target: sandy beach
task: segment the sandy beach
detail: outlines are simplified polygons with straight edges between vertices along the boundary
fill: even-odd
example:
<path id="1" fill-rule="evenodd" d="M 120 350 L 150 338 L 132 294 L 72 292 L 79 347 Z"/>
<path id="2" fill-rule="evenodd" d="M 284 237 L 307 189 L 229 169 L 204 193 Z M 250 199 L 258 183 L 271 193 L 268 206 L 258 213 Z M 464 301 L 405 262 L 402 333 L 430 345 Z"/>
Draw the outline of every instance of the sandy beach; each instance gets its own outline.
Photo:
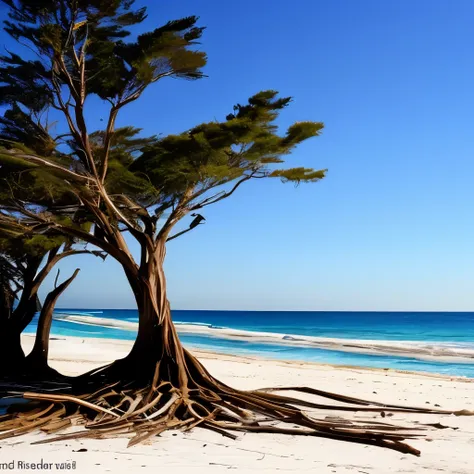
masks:
<path id="1" fill-rule="evenodd" d="M 74 469 L 79 473 L 167 472 L 179 473 L 190 472 L 208 473 L 234 471 L 241 473 L 256 472 L 375 473 L 410 473 L 414 472 L 464 474 L 473 474 L 474 417 L 458 417 L 451 415 L 387 414 L 383 422 L 388 418 L 397 424 L 440 423 L 448 428 L 427 430 L 424 437 L 409 442 L 422 452 L 420 457 L 405 455 L 384 449 L 323 439 L 264 434 L 243 434 L 233 441 L 211 432 L 197 429 L 188 433 L 167 432 L 148 444 L 127 448 L 127 439 L 79 440 L 31 446 L 32 442 L 44 439 L 45 435 L 40 433 L 2 441 L 0 454 L 2 470 L 21 472 L 35 469 L 25 463 L 44 463 L 34 467 L 38 470 L 61 472 Z M 305 385 L 376 401 L 453 410 L 474 410 L 474 380 L 425 374 L 405 373 L 389 370 L 337 367 L 307 363 L 278 361 L 194 351 L 211 372 L 223 381 L 241 389 L 253 389 L 271 386 Z M 78 338 L 57 336 L 51 342 L 51 365 L 65 374 L 77 374 L 109 362 L 126 354 L 131 346 L 129 341 Z M 366 414 L 356 413 L 353 417 L 382 421 L 381 413 Z M 341 412 L 317 412 L 318 418 L 341 416 Z M 26 351 L 32 345 L 33 337 L 25 335 L 23 341 Z"/>

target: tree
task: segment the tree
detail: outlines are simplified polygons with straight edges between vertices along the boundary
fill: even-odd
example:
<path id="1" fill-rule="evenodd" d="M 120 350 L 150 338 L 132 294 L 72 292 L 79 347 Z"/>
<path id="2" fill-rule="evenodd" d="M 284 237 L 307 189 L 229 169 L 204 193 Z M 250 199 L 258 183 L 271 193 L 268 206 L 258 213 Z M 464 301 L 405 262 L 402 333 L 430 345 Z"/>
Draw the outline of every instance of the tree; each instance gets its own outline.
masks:
<path id="1" fill-rule="evenodd" d="M 54 264 L 60 245 L 49 242 L 50 249 L 44 240 L 40 249 L 38 239 L 32 248 L 22 239 L 24 229 L 16 223 L 8 226 L 3 213 L 0 217 L 3 228 L 0 232 L 0 259 L 2 271 L 2 285 L 4 298 L 0 315 L 0 357 L 3 362 L 0 370 L 2 375 L 14 374 L 22 371 L 25 363 L 25 357 L 20 340 L 21 333 L 31 322 L 37 311 L 41 310 L 38 295 L 38 289 Z M 42 262 L 50 251 L 51 255 L 41 272 Z"/>
<path id="2" fill-rule="evenodd" d="M 18 165 L 11 161 L 3 164 L 0 170 L 0 260 L 3 271 L 2 286 L 6 291 L 0 315 L 0 360 L 9 362 L 1 364 L 0 375 L 4 376 L 19 375 L 34 372 L 56 373 L 49 368 L 47 363 L 49 336 L 54 306 L 58 298 L 77 275 L 78 269 L 72 277 L 57 287 L 47 295 L 44 305 L 39 304 L 38 292 L 39 288 L 58 262 L 66 257 L 82 253 L 90 253 L 104 257 L 100 252 L 84 250 L 74 248 L 75 241 L 69 237 L 36 230 L 34 220 L 22 219 L 22 212 L 28 212 L 28 202 L 35 202 L 55 207 L 60 204 L 68 203 L 67 186 L 64 182 L 49 176 L 47 169 L 22 173 Z M 39 120 L 35 123 L 32 116 L 22 111 L 15 102 L 0 120 L 0 144 L 7 146 L 16 142 L 36 153 L 46 156 L 57 155 L 57 144 Z M 26 358 L 20 342 L 21 333 L 32 321 L 37 312 L 40 312 L 36 339 L 32 353 Z"/>
<path id="3" fill-rule="evenodd" d="M 115 123 L 120 110 L 139 98 L 147 87 L 167 77 L 195 80 L 201 78 L 207 56 L 195 48 L 203 32 L 195 16 L 176 20 L 126 42 L 129 28 L 144 21 L 146 9 L 134 9 L 132 0 L 58 0 L 52 1 L 4 0 L 11 8 L 5 30 L 18 42 L 26 44 L 35 54 L 33 60 L 10 52 L 2 58 L 0 95 L 13 116 L 16 107 L 30 117 L 42 117 L 49 108 L 61 112 L 67 127 L 67 138 L 60 151 L 40 153 L 28 144 L 24 124 L 20 123 L 14 136 L 6 139 L 0 157 L 3 166 L 11 166 L 9 177 L 37 180 L 40 174 L 46 183 L 56 180 L 70 200 L 69 211 L 58 211 L 50 195 L 19 198 L 20 191 L 13 190 L 16 216 L 27 221 L 33 232 L 79 239 L 95 246 L 114 258 L 122 267 L 135 297 L 139 313 L 139 330 L 131 352 L 125 358 L 77 378 L 66 394 L 24 393 L 24 397 L 58 404 L 34 421 L 47 430 L 65 426 L 63 404 L 77 408 L 89 424 L 86 433 L 60 436 L 60 438 L 136 433 L 130 444 L 138 443 L 169 428 L 189 429 L 197 425 L 234 438 L 230 431 L 274 432 L 309 435 L 382 446 L 415 454 L 419 452 L 401 441 L 408 436 L 401 428 L 378 423 L 319 420 L 306 415 L 300 407 L 328 408 L 324 405 L 276 394 L 266 390 L 246 392 L 231 388 L 214 378 L 191 353 L 182 347 L 171 318 L 163 266 L 167 243 L 198 227 L 202 210 L 231 196 L 248 180 L 279 179 L 295 183 L 316 182 L 325 177 L 325 170 L 284 167 L 285 159 L 299 143 L 318 135 L 324 126 L 318 122 L 298 122 L 280 134 L 275 121 L 292 100 L 271 90 L 259 92 L 220 121 L 207 122 L 176 135 L 141 139 L 133 127 L 116 130 Z M 110 105 L 105 130 L 90 132 L 85 119 L 86 98 L 95 94 Z M 301 386 L 291 389 L 350 403 L 335 410 L 379 411 L 381 406 L 402 411 L 402 407 L 377 404 Z M 124 236 L 125 232 L 138 242 L 141 250 L 139 261 L 134 260 Z M 190 215 L 196 218 L 186 231 L 175 232 L 175 225 Z M 12 413 L 7 426 L 12 427 L 17 419 Z M 291 424 L 291 428 L 271 424 L 267 421 Z M 432 412 L 424 408 L 411 411 Z"/>
<path id="4" fill-rule="evenodd" d="M 58 374 L 48 366 L 49 335 L 52 321 L 53 310 L 58 299 L 78 274 L 78 268 L 72 276 L 58 286 L 59 270 L 54 289 L 47 295 L 42 305 L 38 296 L 39 289 L 56 264 L 65 257 L 82 253 L 92 253 L 88 251 L 74 249 L 71 243 L 64 243 L 64 239 L 41 236 L 30 236 L 27 228 L 11 221 L 2 211 L 0 217 L 0 284 L 1 288 L 0 327 L 0 375 L 1 379 L 20 377 L 34 373 L 36 377 L 45 374 L 54 375 Z M 39 317 L 36 337 L 32 352 L 27 357 L 22 349 L 20 336 L 39 311 Z"/>

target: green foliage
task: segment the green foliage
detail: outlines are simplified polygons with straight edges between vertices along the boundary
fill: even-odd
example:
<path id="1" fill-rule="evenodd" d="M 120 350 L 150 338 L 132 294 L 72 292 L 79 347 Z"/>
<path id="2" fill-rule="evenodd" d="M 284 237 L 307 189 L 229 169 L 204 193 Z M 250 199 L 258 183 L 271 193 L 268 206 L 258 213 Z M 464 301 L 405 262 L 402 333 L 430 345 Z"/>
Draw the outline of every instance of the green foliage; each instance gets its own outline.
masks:
<path id="1" fill-rule="evenodd" d="M 140 35 L 135 42 L 126 43 L 122 41 L 115 42 L 108 40 L 91 40 L 88 50 L 90 54 L 88 66 L 95 75 L 89 85 L 89 89 L 104 99 L 129 97 L 149 84 L 163 77 L 171 76 L 189 79 L 197 79 L 203 76 L 200 69 L 206 64 L 206 57 L 204 53 L 189 49 L 201 35 L 204 28 L 196 28 L 197 17 L 190 17 L 181 20 L 170 22 L 152 32 Z"/>
<path id="2" fill-rule="evenodd" d="M 158 139 L 154 136 L 150 137 L 137 137 L 142 130 L 132 127 L 123 127 L 115 130 L 112 135 L 110 142 L 110 150 L 109 159 L 117 161 L 128 167 L 133 162 L 135 157 L 139 156 L 146 147 L 151 145 Z M 101 164 L 104 156 L 105 138 L 105 131 L 97 131 L 90 134 L 90 140 L 93 150 L 95 159 L 97 164 Z M 70 146 L 74 147 L 73 142 Z"/>
<path id="3" fill-rule="evenodd" d="M 44 235 L 33 235 L 30 237 L 26 237 L 23 244 L 25 253 L 29 255 L 38 256 L 46 255 L 45 253 L 62 245 L 65 241 L 64 237 L 60 236 L 53 236 L 55 237 Z"/>
<path id="4" fill-rule="evenodd" d="M 43 64 L 39 61 L 26 60 L 17 55 L 12 53 L 7 53 L 9 54 L 0 56 L 0 105 L 8 105 L 20 103 L 32 112 L 39 112 L 44 109 L 47 105 L 52 103 L 53 97 L 50 87 L 44 81 L 51 76 L 51 71 L 47 70 Z"/>
<path id="5" fill-rule="evenodd" d="M 3 103 L 12 103 L 19 100 L 19 95 L 23 93 L 22 103 L 32 110 L 40 111 L 53 101 L 54 87 L 50 79 L 54 76 L 59 83 L 69 83 L 69 76 L 75 82 L 82 72 L 77 60 L 84 51 L 88 75 L 87 92 L 118 102 L 132 98 L 134 94 L 140 93 L 150 83 L 167 76 L 194 79 L 202 77 L 201 69 L 206 63 L 205 54 L 191 49 L 202 34 L 203 28 L 196 27 L 197 17 L 190 17 L 171 22 L 151 32 L 138 36 L 137 41 L 126 42 L 125 38 L 130 34 L 129 28 L 142 22 L 146 17 L 146 8 L 134 8 L 134 0 L 88 0 L 71 2 L 66 0 L 2 0 L 10 6 L 9 20 L 5 22 L 5 29 L 15 40 L 30 43 L 44 58 L 59 60 L 59 67 L 48 68 L 43 65 L 54 61 L 41 62 L 26 60 L 12 53 L 0 58 L 1 65 L 0 82 L 5 84 L 0 89 Z"/>
<path id="6" fill-rule="evenodd" d="M 43 207 L 47 207 L 61 203 L 63 205 L 75 201 L 71 194 L 71 185 L 63 178 L 61 170 L 54 172 L 44 167 L 32 164 L 25 158 L 19 158 L 9 153 L 0 153 L 0 208 L 4 202 L 16 201 L 26 203 L 32 203 Z"/>
<path id="7" fill-rule="evenodd" d="M 43 257 L 47 252 L 61 246 L 69 240 L 60 234 L 54 234 L 51 232 L 39 233 L 35 229 L 35 225 L 29 225 L 20 219 L 6 218 L 4 214 L 0 214 L 0 255 L 8 256 L 17 260 L 27 258 L 28 256 Z"/>
<path id="8" fill-rule="evenodd" d="M 146 148 L 141 156 L 130 165 L 130 170 L 145 175 L 163 196 L 182 195 L 191 191 L 199 195 L 210 189 L 244 177 L 263 178 L 280 178 L 284 181 L 303 182 L 313 182 L 323 178 L 326 172 L 303 168 L 275 169 L 274 166 L 284 162 L 282 157 L 288 154 L 301 142 L 311 137 L 318 136 L 323 127 L 323 123 L 313 122 L 300 122 L 290 126 L 284 135 L 280 136 L 277 131 L 276 120 L 280 111 L 289 104 L 291 98 L 278 98 L 276 91 L 263 91 L 249 99 L 248 104 L 234 106 L 234 113 L 227 116 L 225 121 L 205 123 L 179 135 L 172 135 L 162 138 Z"/>
<path id="9" fill-rule="evenodd" d="M 34 152 L 42 156 L 51 156 L 57 147 L 56 143 L 45 129 L 39 120 L 34 121 L 31 115 L 26 114 L 15 102 L 10 109 L 8 109 L 0 119 L 0 144 L 8 147 L 12 142 L 20 145 L 25 152 Z"/>
<path id="10" fill-rule="evenodd" d="M 105 183 L 107 191 L 113 195 L 125 195 L 130 197 L 135 200 L 142 202 L 153 203 L 157 201 L 157 193 L 155 188 L 146 177 L 138 173 L 134 173 L 128 169 L 136 158 L 141 155 L 146 148 L 156 143 L 157 139 L 155 136 L 149 137 L 139 137 L 141 130 L 133 127 L 123 127 L 115 130 L 111 139 L 108 167 L 108 171 Z M 101 165 L 104 157 L 105 135 L 105 131 L 97 131 L 90 134 L 90 140 L 93 151 L 96 164 Z M 73 149 L 74 144 L 70 143 Z"/>
<path id="11" fill-rule="evenodd" d="M 325 170 L 315 170 L 307 168 L 300 167 L 296 168 L 292 168 L 283 170 L 276 170 L 270 173 L 268 177 L 274 177 L 281 178 L 284 183 L 289 181 L 297 183 L 304 182 L 316 182 L 325 177 Z"/>

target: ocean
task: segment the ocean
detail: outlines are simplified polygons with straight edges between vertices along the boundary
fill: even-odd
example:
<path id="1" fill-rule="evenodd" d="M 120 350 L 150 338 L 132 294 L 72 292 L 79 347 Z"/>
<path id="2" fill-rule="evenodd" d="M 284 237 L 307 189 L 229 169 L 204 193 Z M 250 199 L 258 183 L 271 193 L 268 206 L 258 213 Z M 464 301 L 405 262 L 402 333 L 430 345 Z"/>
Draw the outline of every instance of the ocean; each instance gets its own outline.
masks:
<path id="1" fill-rule="evenodd" d="M 264 356 L 268 358 L 315 362 L 339 365 L 368 367 L 427 372 L 455 376 L 474 377 L 474 313 L 434 312 L 271 312 L 249 311 L 198 311 L 176 310 L 171 312 L 183 344 L 190 349 L 197 348 L 235 354 Z M 136 310 L 98 309 L 56 309 L 51 333 L 57 336 L 97 337 L 134 340 L 138 315 Z M 341 350 L 312 347 L 321 338 L 331 338 L 347 345 Z M 372 353 L 369 349 L 374 345 L 388 346 L 387 353 L 396 349 L 396 354 Z M 413 347 L 423 349 L 425 356 L 411 355 Z M 432 352 L 441 351 L 451 357 L 431 357 Z M 36 321 L 32 321 L 26 332 L 35 332 Z"/>

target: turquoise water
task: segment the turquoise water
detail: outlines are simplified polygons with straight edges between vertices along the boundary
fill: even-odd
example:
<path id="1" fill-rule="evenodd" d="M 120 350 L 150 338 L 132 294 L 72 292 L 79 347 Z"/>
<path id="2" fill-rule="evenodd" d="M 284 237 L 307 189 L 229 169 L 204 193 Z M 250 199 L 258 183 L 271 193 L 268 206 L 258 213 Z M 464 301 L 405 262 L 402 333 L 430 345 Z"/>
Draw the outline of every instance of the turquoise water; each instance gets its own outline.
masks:
<path id="1" fill-rule="evenodd" d="M 213 328 L 229 328 L 250 331 L 278 333 L 283 337 L 287 334 L 348 339 L 391 341 L 411 341 L 430 342 L 434 345 L 446 344 L 463 348 L 474 348 L 474 313 L 356 312 L 262 312 L 240 311 L 173 311 L 173 318 L 177 325 L 186 324 L 204 325 Z M 372 355 L 304 347 L 224 339 L 210 335 L 192 334 L 181 334 L 181 339 L 186 346 L 235 354 L 257 355 L 278 359 L 309 361 L 341 365 L 348 365 L 428 372 L 458 376 L 474 377 L 474 363 L 452 363 L 425 361 L 413 358 L 384 355 Z M 133 331 L 59 320 L 54 320 L 52 331 L 55 335 L 125 339 L 133 340 L 136 335 Z M 108 310 L 62 309 L 55 312 L 59 314 L 70 314 L 101 317 L 122 321 L 137 322 L 137 312 L 133 310 Z M 35 320 L 27 330 L 34 331 Z"/>

